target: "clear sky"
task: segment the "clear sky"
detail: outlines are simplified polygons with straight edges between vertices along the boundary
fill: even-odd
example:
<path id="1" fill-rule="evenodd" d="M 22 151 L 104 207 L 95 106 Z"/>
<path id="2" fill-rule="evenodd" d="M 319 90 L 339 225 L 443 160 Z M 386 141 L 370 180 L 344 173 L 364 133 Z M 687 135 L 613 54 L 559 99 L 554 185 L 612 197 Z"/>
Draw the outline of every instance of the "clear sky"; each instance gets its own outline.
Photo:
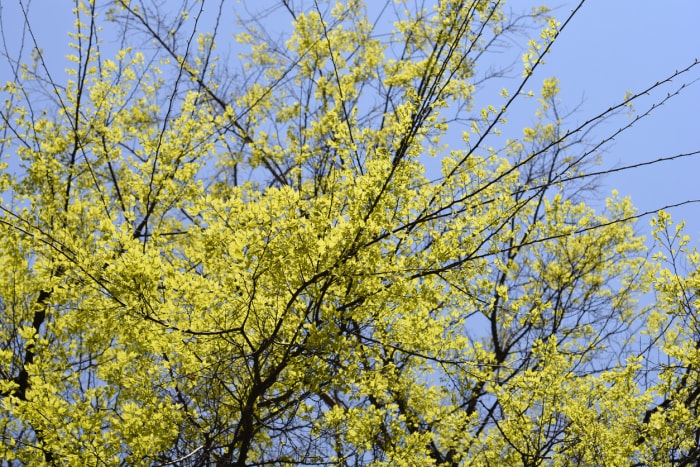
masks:
<path id="1" fill-rule="evenodd" d="M 558 40 L 541 71 L 542 77 L 554 75 L 561 80 L 562 104 L 571 109 L 581 104 L 573 120 L 584 121 L 618 102 L 627 90 L 638 91 L 684 67 L 700 56 L 700 0 L 670 0 L 662 2 L 647 0 L 588 0 Z M 700 81 L 684 90 L 682 94 L 655 111 L 650 118 L 641 121 L 605 149 L 603 167 L 627 165 L 700 150 Z M 700 155 L 609 175 L 602 180 L 604 194 L 617 187 L 621 194 L 632 195 L 634 204 L 643 212 L 692 199 L 700 199 Z M 73 2 L 64 0 L 33 0 L 31 4 L 31 21 L 39 43 L 47 54 L 51 67 L 61 71 L 65 66 L 67 35 L 73 20 L 71 13 Z M 17 6 L 19 2 L 2 2 L 2 31 L 10 43 L 17 43 L 22 29 L 22 18 Z M 693 239 L 700 239 L 700 202 L 671 210 L 675 219 L 685 218 Z M 639 112 L 684 82 L 700 78 L 700 69 L 673 83 L 635 107 Z M 577 5 L 577 1 L 556 2 L 556 16 L 563 18 Z M 629 122 L 623 117 L 609 122 L 598 129 L 601 136 Z M 516 11 L 537 3 L 531 0 L 511 0 L 508 5 Z M 8 78 L 4 61 L 0 67 L 0 82 Z M 648 217 L 640 224 L 640 232 L 648 231 Z M 271 0 L 261 0 L 260 5 L 278 3 Z M 522 127 L 531 122 L 511 122 Z M 240 3 L 230 0 L 231 9 Z"/>
<path id="2" fill-rule="evenodd" d="M 588 0 L 557 43 L 548 61 L 548 69 L 561 80 L 562 100 L 572 103 L 584 98 L 580 113 L 582 119 L 603 110 L 622 96 L 626 90 L 639 91 L 700 58 L 700 0 L 672 0 L 661 2 L 646 0 Z M 604 154 L 605 166 L 626 165 L 700 150 L 700 81 L 654 112 L 651 117 L 637 123 L 632 129 L 616 139 Z M 631 194 L 633 202 L 642 212 L 691 199 L 700 199 L 700 155 L 693 157 L 617 173 L 602 179 L 607 189 L 617 188 L 621 194 Z M 700 204 L 691 204 L 670 211 L 675 218 L 684 217 L 694 239 L 700 239 Z M 691 74 L 674 82 L 635 107 L 639 112 L 678 87 L 683 82 L 700 79 L 700 70 L 694 70 Z M 578 2 L 566 1 L 556 14 L 567 14 Z M 616 129 L 626 119 L 618 119 L 610 129 Z"/>

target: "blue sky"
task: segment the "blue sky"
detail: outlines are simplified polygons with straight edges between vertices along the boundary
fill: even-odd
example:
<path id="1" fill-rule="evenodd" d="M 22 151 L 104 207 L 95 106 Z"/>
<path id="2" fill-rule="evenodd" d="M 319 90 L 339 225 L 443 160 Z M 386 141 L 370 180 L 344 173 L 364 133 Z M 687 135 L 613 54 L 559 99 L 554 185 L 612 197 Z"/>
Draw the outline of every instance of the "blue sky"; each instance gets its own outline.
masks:
<path id="1" fill-rule="evenodd" d="M 684 67 L 700 56 L 700 0 L 671 0 L 664 2 L 645 0 L 588 0 L 560 37 L 538 77 L 557 76 L 561 82 L 562 106 L 572 109 L 581 103 L 572 119 L 584 121 L 618 102 L 627 90 L 638 91 Z M 650 118 L 641 121 L 605 148 L 603 167 L 627 165 L 700 150 L 700 83 L 696 83 L 655 111 Z M 688 158 L 616 173 L 602 179 L 602 194 L 616 187 L 622 195 L 631 195 L 635 205 L 643 212 L 691 199 L 700 199 L 700 155 Z M 62 71 L 65 66 L 67 35 L 73 20 L 71 10 L 73 2 L 60 0 L 34 0 L 31 4 L 31 20 L 37 39 L 47 55 L 50 67 Z M 3 31 L 11 43 L 18 41 L 22 23 L 16 3 L 2 3 Z M 686 218 L 689 233 L 696 239 L 700 239 L 700 202 L 671 210 L 675 219 Z M 684 78 L 675 81 L 636 106 L 638 112 L 675 89 L 683 82 L 700 79 L 700 70 L 695 70 Z M 604 135 L 630 122 L 623 117 L 605 123 L 595 134 Z M 574 1 L 557 2 L 556 15 L 563 18 L 579 3 Z M 518 11 L 538 2 L 513 0 L 508 7 Z M 0 67 L 0 81 L 8 79 L 4 61 Z M 640 232 L 648 231 L 648 217 L 640 225 Z M 521 127 L 532 122 L 525 119 L 511 123 Z"/>
<path id="2" fill-rule="evenodd" d="M 673 0 L 662 2 L 642 0 L 588 0 L 564 33 L 549 57 L 547 68 L 561 80 L 562 100 L 572 103 L 584 98 L 580 113 L 582 119 L 606 108 L 628 90 L 635 91 L 643 89 L 700 58 L 700 3 L 696 0 Z M 617 138 L 604 155 L 604 166 L 626 165 L 700 150 L 700 82 L 692 85 L 653 113 L 651 117 L 639 122 L 629 131 Z M 617 173 L 602 179 L 606 189 L 617 188 L 621 194 L 629 194 L 641 213 L 690 199 L 700 199 L 700 155 L 688 158 Z M 700 204 L 691 204 L 670 211 L 675 219 L 683 217 L 694 239 L 700 238 Z M 700 78 L 700 70 L 695 70 L 684 79 L 678 80 L 635 107 L 639 111 L 678 87 L 682 82 Z M 578 2 L 570 1 L 562 4 L 557 14 L 567 14 Z M 624 119 L 609 128 L 615 130 Z M 648 218 L 643 223 L 648 226 Z"/>

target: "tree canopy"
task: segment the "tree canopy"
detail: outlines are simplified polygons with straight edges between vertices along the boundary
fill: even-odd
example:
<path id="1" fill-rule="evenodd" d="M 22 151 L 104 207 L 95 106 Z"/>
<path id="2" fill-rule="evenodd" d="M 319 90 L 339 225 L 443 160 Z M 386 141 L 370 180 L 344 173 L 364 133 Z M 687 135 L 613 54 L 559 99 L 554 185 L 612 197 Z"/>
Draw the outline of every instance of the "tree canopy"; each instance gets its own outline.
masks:
<path id="1" fill-rule="evenodd" d="M 184 0 L 177 7 L 156 1 L 76 1 L 66 77 L 50 68 L 28 20 L 20 54 L 12 55 L 6 43 L 0 127 L 0 457 L 9 465 L 406 465 L 694 465 L 700 461 L 700 257 L 679 225 L 662 209 L 652 217 L 653 249 L 638 232 L 641 219 L 629 199 L 614 191 L 603 204 L 594 203 L 600 148 L 679 93 L 698 76 L 697 61 L 630 93 L 582 123 L 573 123 L 558 100 L 559 80 L 533 77 L 583 1 L 561 22 L 545 6 L 521 12 L 518 5 L 486 0 L 299 2 L 283 0 L 255 10 L 244 3 Z M 632 112 L 624 126 L 593 139 L 591 130 L 610 116 Z M 507 119 L 519 102 L 531 102 L 535 124 L 525 126 Z M 507 85 L 484 106 L 474 96 L 504 78 Z M 521 46 L 521 61 L 500 63 L 494 51 Z M 633 108 L 641 96 L 656 98 L 651 108 Z M 671 93 L 659 89 L 671 80 L 682 84 Z M 234 39 L 220 32 L 235 23 Z"/>

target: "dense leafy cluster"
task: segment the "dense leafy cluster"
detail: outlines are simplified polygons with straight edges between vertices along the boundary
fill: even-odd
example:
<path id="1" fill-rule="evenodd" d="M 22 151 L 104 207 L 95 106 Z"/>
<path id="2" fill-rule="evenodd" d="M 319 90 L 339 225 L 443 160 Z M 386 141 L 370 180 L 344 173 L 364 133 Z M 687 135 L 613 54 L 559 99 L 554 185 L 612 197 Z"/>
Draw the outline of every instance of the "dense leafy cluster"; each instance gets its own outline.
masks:
<path id="1" fill-rule="evenodd" d="M 584 203 L 596 148 L 583 144 L 589 128 L 657 86 L 632 94 L 582 126 L 570 126 L 556 113 L 558 80 L 533 81 L 534 73 L 563 28 L 543 7 L 517 17 L 496 1 L 445 0 L 418 8 L 411 2 L 281 3 L 267 15 L 283 15 L 290 34 L 281 38 L 263 28 L 268 17 L 247 18 L 239 24 L 236 65 L 214 52 L 217 34 L 233 3 L 184 2 L 182 10 L 162 10 L 138 1 L 78 2 L 68 80 L 58 80 L 37 51 L 34 64 L 7 60 L 14 77 L 3 86 L 0 191 L 0 457 L 9 464 L 110 465 L 689 465 L 700 460 L 698 402 L 700 257 L 663 210 L 652 221 L 659 253 L 651 255 L 634 229 L 635 209 L 615 192 L 600 211 Z M 475 107 L 475 89 L 503 72 L 487 64 L 493 47 L 524 32 L 530 34 L 516 79 L 484 108 Z M 537 123 L 506 139 L 507 115 L 514 103 L 529 99 L 537 104 Z M 122 47 L 109 56 L 101 27 L 120 34 Z M 202 34 L 206 8 L 219 11 Z M 648 308 L 637 303 L 645 293 L 654 298 Z"/>

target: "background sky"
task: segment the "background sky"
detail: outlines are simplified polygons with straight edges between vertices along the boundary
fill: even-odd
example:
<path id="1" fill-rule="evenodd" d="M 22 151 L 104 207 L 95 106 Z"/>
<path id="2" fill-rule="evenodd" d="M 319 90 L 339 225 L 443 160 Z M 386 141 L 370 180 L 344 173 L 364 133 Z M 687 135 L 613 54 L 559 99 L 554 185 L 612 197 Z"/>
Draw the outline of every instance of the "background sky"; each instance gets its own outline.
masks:
<path id="1" fill-rule="evenodd" d="M 537 78 L 555 75 L 560 79 L 562 107 L 578 108 L 572 120 L 583 122 L 621 100 L 626 91 L 639 91 L 687 66 L 700 56 L 700 0 L 670 0 L 662 2 L 647 0 L 588 0 L 559 38 Z M 700 150 L 700 82 L 692 85 L 653 113 L 651 117 L 639 122 L 605 148 L 602 168 L 628 165 Z M 641 213 L 700 197 L 700 155 L 615 173 L 602 178 L 601 193 L 606 196 L 614 187 L 623 195 L 630 195 Z M 71 12 L 73 0 L 35 0 L 30 2 L 30 19 L 36 38 L 45 54 L 50 67 L 63 77 L 69 30 L 74 20 Z M 19 1 L 1 0 L 2 32 L 9 45 L 18 44 L 23 30 L 23 20 Z M 686 219 L 688 231 L 696 242 L 700 237 L 700 202 L 670 210 L 675 220 Z M 634 107 L 640 112 L 685 81 L 700 80 L 700 70 L 695 70 Z M 555 14 L 563 20 L 578 3 L 578 1 L 545 2 L 556 7 Z M 628 123 L 629 119 L 619 118 L 602 125 L 597 131 L 602 136 Z M 531 124 L 535 117 L 516 114 L 516 122 L 511 115 L 510 123 L 520 127 Z M 517 12 L 539 2 L 513 0 L 507 5 Z M 10 78 L 4 60 L 0 67 L 0 82 Z M 649 218 L 645 217 L 638 226 L 639 233 L 648 233 Z M 278 2 L 272 0 L 258 0 L 257 6 L 263 9 Z M 270 16 L 271 27 L 276 27 L 277 16 Z M 237 1 L 231 0 L 229 8 L 241 7 Z M 498 95 L 490 103 L 502 102 Z M 11 49 L 3 52 L 12 54 L 17 51 Z M 538 91 L 536 80 L 531 88 Z M 172 2 L 174 9 L 181 2 Z"/>
<path id="2" fill-rule="evenodd" d="M 639 91 L 700 58 L 700 0 L 672 0 L 661 2 L 646 0 L 588 0 L 557 42 L 548 60 L 548 66 L 561 81 L 562 101 L 575 103 L 582 98 L 581 117 L 592 115 L 619 100 L 626 90 Z M 604 166 L 626 165 L 700 150 L 700 82 L 696 82 L 654 112 L 651 117 L 639 122 L 629 131 L 617 138 L 604 155 Z M 688 158 L 616 173 L 602 179 L 606 189 L 617 188 L 621 194 L 629 194 L 641 213 L 691 199 L 700 199 L 700 155 Z M 694 239 L 700 238 L 700 204 L 696 203 L 670 210 L 675 219 L 685 218 L 688 228 Z M 652 95 L 646 106 L 675 89 L 683 82 L 700 78 L 699 70 L 694 70 L 691 74 L 665 87 L 663 93 Z M 563 3 L 558 14 L 567 14 L 578 2 Z M 636 110 L 641 111 L 645 105 L 635 105 Z M 648 227 L 648 218 L 642 222 Z"/>

